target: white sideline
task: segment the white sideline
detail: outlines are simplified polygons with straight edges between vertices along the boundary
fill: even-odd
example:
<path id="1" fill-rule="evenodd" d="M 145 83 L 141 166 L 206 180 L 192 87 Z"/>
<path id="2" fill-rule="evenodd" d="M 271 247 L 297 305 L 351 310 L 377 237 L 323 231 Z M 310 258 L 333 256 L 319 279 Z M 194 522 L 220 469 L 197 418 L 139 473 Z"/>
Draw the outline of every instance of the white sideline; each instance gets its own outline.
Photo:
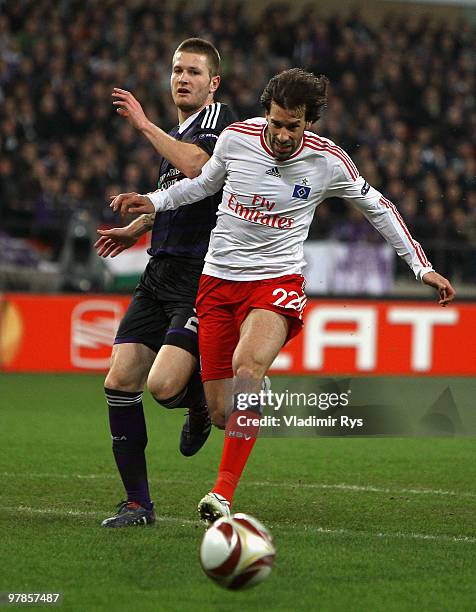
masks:
<path id="1" fill-rule="evenodd" d="M 246 483 L 251 486 L 284 486 L 282 485 L 297 487 L 316 489 L 342 490 L 346 491 L 365 492 L 370 492 L 390 494 L 438 495 L 447 496 L 476 498 L 476 493 L 436 489 L 411 489 L 407 488 L 395 489 L 386 488 L 369 485 L 351 485 L 342 483 L 338 484 L 312 483 L 291 483 L 261 482 L 254 481 Z"/>
<path id="2" fill-rule="evenodd" d="M 384 487 L 377 487 L 370 485 L 353 485 L 342 483 L 337 484 L 315 483 L 284 482 L 262 481 L 252 481 L 246 480 L 239 484 L 242 488 L 248 486 L 265 487 L 297 487 L 309 489 L 335 490 L 405 495 L 425 495 L 448 496 L 466 498 L 476 498 L 476 493 L 465 491 L 459 491 L 436 489 L 388 488 Z M 119 477 L 114 474 L 84 474 L 36 473 L 18 473 L 2 472 L 1 476 L 9 478 L 25 478 L 52 479 L 56 478 L 65 479 L 75 478 L 78 479 L 118 479 Z M 191 484 L 192 481 L 185 480 L 163 479 L 158 479 L 150 478 L 150 482 L 155 484 L 159 483 L 166 484 Z"/>
<path id="3" fill-rule="evenodd" d="M 411 533 L 395 532 L 380 532 L 358 531 L 343 529 L 334 529 L 310 526 L 305 525 L 301 527 L 295 526 L 291 526 L 287 523 L 281 523 L 277 522 L 270 525 L 271 528 L 279 528 L 286 531 L 290 531 L 308 533 L 316 533 L 326 535 L 339 536 L 368 537 L 384 539 L 386 538 L 434 541 L 476 544 L 476 537 L 464 536 L 457 536 Z M 50 508 L 34 508 L 22 505 L 15 507 L 8 507 L 4 509 L 8 512 L 18 513 L 48 515 L 63 517 L 73 517 L 71 516 L 98 518 L 104 518 L 104 513 L 93 511 L 87 511 L 65 510 Z M 196 525 L 200 524 L 198 519 L 194 520 L 171 516 L 159 516 L 156 521 L 166 523 L 178 523 L 184 525 Z"/>
<path id="4" fill-rule="evenodd" d="M 51 508 L 35 508 L 21 505 L 16 507 L 9 507 L 5 509 L 9 512 L 22 512 L 26 514 L 39 514 L 65 517 L 69 516 L 86 517 L 102 519 L 105 517 L 105 512 L 89 511 L 66 510 Z M 200 524 L 199 519 L 195 520 L 183 518 L 167 516 L 168 517 L 161 516 L 157 516 L 156 519 L 159 522 L 169 522 L 194 525 Z"/>

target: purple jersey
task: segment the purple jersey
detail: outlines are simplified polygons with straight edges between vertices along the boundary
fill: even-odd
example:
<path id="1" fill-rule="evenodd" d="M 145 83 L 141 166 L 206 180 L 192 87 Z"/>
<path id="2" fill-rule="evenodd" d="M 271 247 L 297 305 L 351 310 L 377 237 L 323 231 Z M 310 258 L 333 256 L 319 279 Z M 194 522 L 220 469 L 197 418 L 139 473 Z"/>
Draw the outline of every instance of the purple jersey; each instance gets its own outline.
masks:
<path id="1" fill-rule="evenodd" d="M 196 206 L 186 206 L 173 211 L 164 212 L 156 215 L 149 254 L 153 256 L 159 256 L 164 254 L 195 259 L 202 261 L 207 251 L 210 237 L 210 233 L 216 224 L 216 215 L 222 194 L 221 188 L 218 192 L 205 198 Z M 212 156 L 218 137 L 223 129 L 235 121 L 235 116 L 227 105 L 217 102 L 206 107 L 169 132 L 171 136 L 180 141 L 195 144 L 204 150 L 208 155 Z M 163 157 L 160 166 L 158 186 L 163 189 L 167 189 L 185 176 Z"/>

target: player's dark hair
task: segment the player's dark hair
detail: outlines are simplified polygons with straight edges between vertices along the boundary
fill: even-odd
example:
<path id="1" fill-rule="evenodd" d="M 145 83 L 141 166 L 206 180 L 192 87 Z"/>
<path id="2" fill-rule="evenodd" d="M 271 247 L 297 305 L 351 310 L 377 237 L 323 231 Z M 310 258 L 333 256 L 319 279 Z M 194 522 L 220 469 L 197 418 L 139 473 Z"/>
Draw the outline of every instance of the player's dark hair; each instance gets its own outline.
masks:
<path id="1" fill-rule="evenodd" d="M 305 110 L 305 121 L 313 123 L 319 119 L 323 108 L 327 105 L 327 99 L 329 80 L 324 75 L 316 76 L 299 68 L 294 68 L 282 72 L 272 78 L 265 88 L 261 96 L 260 101 L 268 113 L 271 107 L 271 103 L 274 102 L 281 107 L 288 110 L 293 110 L 303 107 Z"/>
<path id="2" fill-rule="evenodd" d="M 194 53 L 206 56 L 209 70 L 210 77 L 212 77 L 220 74 L 220 65 L 221 59 L 218 51 L 212 43 L 200 38 L 190 38 L 183 41 L 176 49 L 174 55 L 179 52 L 183 52 Z"/>

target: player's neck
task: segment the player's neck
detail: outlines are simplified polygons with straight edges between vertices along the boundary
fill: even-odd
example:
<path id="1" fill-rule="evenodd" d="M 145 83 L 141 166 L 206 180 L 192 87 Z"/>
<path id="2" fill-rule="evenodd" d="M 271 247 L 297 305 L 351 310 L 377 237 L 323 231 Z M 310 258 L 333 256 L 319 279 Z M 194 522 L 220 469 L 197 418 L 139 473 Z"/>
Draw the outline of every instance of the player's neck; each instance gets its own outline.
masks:
<path id="1" fill-rule="evenodd" d="M 198 108 L 186 111 L 179 108 L 177 108 L 179 126 L 191 116 L 195 114 L 200 112 L 204 108 L 214 102 L 213 96 L 209 96 L 206 100 L 203 105 Z"/>

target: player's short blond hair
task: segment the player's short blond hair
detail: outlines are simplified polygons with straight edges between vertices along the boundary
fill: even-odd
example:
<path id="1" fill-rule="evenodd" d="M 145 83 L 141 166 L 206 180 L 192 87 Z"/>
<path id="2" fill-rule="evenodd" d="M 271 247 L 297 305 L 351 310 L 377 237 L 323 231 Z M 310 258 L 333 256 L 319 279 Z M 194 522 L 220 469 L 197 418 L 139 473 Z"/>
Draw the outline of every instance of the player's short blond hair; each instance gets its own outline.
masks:
<path id="1" fill-rule="evenodd" d="M 194 53 L 206 56 L 208 65 L 210 78 L 211 78 L 220 74 L 220 67 L 221 59 L 218 51 L 214 45 L 208 41 L 200 38 L 190 38 L 185 40 L 179 45 L 175 51 L 174 56 L 179 52 L 183 52 Z"/>

